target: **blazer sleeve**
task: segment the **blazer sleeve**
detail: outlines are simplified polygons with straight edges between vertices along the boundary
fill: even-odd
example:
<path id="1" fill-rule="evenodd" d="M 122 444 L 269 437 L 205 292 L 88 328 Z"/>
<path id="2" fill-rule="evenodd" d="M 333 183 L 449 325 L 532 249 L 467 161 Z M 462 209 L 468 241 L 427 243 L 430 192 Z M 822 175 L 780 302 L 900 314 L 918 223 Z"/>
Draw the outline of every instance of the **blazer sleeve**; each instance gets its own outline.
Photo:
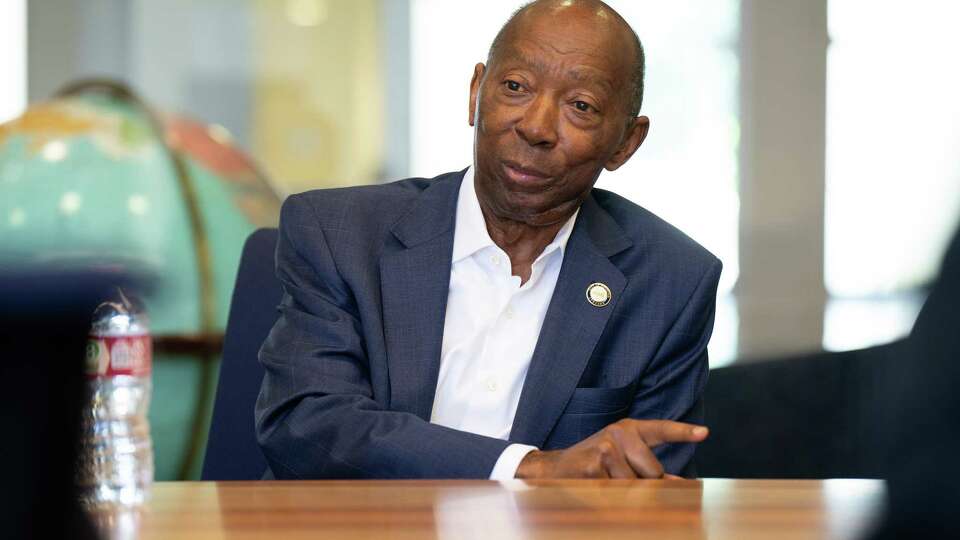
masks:
<path id="1" fill-rule="evenodd" d="M 275 478 L 487 478 L 508 442 L 435 425 L 413 414 L 386 410 L 374 399 L 361 322 L 353 292 L 341 277 L 310 202 L 295 195 L 283 203 L 276 259 L 277 274 L 284 291 L 279 318 L 259 352 L 259 358 L 265 372 L 255 411 L 256 436 Z"/>
<path id="2" fill-rule="evenodd" d="M 641 419 L 664 419 L 696 424 L 702 424 L 704 420 L 703 396 L 709 368 L 707 347 L 712 333 L 716 306 L 716 294 L 723 263 L 715 259 L 713 264 L 708 267 L 665 337 L 650 365 L 641 378 L 629 417 Z M 693 459 L 696 444 L 667 444 L 653 449 L 667 473 L 688 477 L 696 476 Z"/>

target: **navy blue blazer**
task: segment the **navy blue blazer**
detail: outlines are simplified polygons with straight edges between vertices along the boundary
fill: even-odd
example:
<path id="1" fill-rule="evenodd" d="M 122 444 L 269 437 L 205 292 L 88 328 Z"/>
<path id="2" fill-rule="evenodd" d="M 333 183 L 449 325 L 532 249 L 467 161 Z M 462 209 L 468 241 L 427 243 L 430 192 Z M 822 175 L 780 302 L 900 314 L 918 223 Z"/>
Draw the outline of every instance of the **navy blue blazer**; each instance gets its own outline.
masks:
<path id="1" fill-rule="evenodd" d="M 701 398 L 708 372 L 707 347 L 713 325 L 720 261 L 684 234 L 646 210 L 613 193 L 595 188 L 581 207 L 525 381 L 508 442 L 429 423 L 438 375 L 452 255 L 457 198 L 464 170 L 431 179 L 410 179 L 384 185 L 313 191 L 289 197 L 282 207 L 275 269 L 285 291 L 278 320 L 259 353 L 265 373 L 255 413 L 257 439 L 275 478 L 487 478 L 502 451 L 513 441 L 549 449 L 566 448 L 621 418 L 668 419 L 697 423 L 703 420 Z M 655 449 L 667 472 L 690 475 L 694 446 L 680 443 Z M 612 302 L 598 309 L 586 300 L 588 285 L 602 281 L 612 290 Z"/>

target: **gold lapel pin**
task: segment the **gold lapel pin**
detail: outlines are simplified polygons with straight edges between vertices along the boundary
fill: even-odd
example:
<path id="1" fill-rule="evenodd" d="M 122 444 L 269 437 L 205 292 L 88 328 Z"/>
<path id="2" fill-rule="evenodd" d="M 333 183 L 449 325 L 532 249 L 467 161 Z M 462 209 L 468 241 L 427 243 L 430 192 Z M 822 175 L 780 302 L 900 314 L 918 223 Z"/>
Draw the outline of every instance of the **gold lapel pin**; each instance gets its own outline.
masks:
<path id="1" fill-rule="evenodd" d="M 609 304 L 612 298 L 612 293 L 609 287 L 602 283 L 597 282 L 589 285 L 586 291 L 586 296 L 589 303 L 596 307 L 603 307 Z"/>

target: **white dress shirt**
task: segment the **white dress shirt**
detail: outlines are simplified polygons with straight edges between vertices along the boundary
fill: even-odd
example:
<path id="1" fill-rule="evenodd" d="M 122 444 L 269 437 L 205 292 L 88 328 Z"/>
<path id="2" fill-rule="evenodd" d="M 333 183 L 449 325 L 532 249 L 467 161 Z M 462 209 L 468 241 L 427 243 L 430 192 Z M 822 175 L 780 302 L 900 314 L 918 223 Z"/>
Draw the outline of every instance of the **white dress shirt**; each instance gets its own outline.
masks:
<path id="1" fill-rule="evenodd" d="M 474 171 L 473 166 L 466 171 L 458 197 L 449 289 L 443 335 L 440 370 L 430 422 L 456 429 L 505 440 L 509 437 L 524 381 L 559 274 L 566 246 L 579 210 L 564 224 L 553 241 L 546 247 L 533 264 L 530 279 L 522 285 L 520 277 L 512 275 L 510 258 L 489 236 L 475 190 Z M 512 479 L 522 459 L 537 447 L 513 443 L 501 454 L 490 475 L 491 480 Z"/>

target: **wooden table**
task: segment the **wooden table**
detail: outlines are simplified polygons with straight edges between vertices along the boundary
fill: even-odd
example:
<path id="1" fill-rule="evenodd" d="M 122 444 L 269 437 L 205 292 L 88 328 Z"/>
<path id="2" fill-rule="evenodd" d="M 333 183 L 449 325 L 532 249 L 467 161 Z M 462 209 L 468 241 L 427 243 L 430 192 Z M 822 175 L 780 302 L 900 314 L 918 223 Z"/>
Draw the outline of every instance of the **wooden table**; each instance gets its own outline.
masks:
<path id="1" fill-rule="evenodd" d="M 101 522 L 115 529 L 114 538 L 170 539 L 269 538 L 407 539 L 419 538 L 495 540 L 499 539 L 568 538 L 747 539 L 860 538 L 878 516 L 885 487 L 880 480 L 771 481 L 708 479 L 700 481 L 542 481 L 538 482 L 434 481 L 170 482 L 156 483 L 149 505 L 139 515 L 100 516 Z"/>

